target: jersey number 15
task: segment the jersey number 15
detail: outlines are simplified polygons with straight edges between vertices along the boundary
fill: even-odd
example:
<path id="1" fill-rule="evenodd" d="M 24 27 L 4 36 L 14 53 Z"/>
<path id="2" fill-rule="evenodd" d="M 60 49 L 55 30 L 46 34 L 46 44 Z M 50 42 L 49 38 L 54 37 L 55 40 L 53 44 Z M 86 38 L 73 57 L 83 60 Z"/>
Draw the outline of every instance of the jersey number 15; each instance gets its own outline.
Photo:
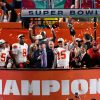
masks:
<path id="1" fill-rule="evenodd" d="M 58 60 L 62 59 L 66 59 L 66 55 L 65 50 L 57 53 L 58 57 Z"/>

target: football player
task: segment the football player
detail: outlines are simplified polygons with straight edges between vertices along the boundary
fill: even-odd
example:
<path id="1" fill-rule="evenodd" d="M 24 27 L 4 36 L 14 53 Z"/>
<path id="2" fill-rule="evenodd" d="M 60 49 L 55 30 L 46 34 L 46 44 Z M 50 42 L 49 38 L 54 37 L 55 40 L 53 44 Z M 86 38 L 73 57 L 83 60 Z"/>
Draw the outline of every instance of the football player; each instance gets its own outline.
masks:
<path id="1" fill-rule="evenodd" d="M 46 32 L 42 29 L 42 31 L 40 33 L 41 37 L 42 36 L 41 40 L 44 41 L 48 42 L 47 43 L 50 41 L 51 41 L 55 42 L 56 38 L 56 34 L 54 28 L 53 30 L 53 26 L 52 28 L 50 24 L 49 27 L 51 30 L 51 34 L 52 32 L 53 37 L 47 38 L 47 36 Z M 37 41 L 36 36 L 35 27 L 36 25 L 32 23 L 30 23 L 29 30 L 29 37 L 32 43 L 35 43 Z"/>
<path id="2" fill-rule="evenodd" d="M 10 55 L 9 52 L 8 48 L 6 46 L 6 41 L 2 39 L 0 41 L 0 68 L 11 68 L 13 63 Z"/>
<path id="3" fill-rule="evenodd" d="M 27 61 L 28 51 L 28 45 L 25 43 L 24 38 L 25 36 L 23 34 L 19 34 L 21 35 L 18 35 L 18 43 L 14 43 L 12 46 L 12 53 L 14 61 L 15 64 L 17 68 L 22 68 L 27 67 L 27 63 L 28 59 Z"/>
<path id="4" fill-rule="evenodd" d="M 55 52 L 55 56 L 54 65 L 53 67 L 55 67 L 55 64 L 57 64 L 57 68 L 60 68 L 69 69 L 70 53 L 69 49 L 68 51 L 68 46 L 65 46 L 64 41 L 64 39 L 63 38 L 59 38 L 58 41 L 58 48 L 56 48 L 54 52 Z"/>

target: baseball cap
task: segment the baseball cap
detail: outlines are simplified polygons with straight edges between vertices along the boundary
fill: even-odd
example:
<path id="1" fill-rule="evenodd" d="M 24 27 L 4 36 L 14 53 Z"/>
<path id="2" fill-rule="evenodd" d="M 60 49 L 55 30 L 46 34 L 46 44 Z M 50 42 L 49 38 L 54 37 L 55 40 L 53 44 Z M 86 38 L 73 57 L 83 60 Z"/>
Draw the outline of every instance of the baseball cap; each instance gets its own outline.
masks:
<path id="1" fill-rule="evenodd" d="M 64 39 L 62 38 L 58 38 L 58 40 L 56 41 L 60 42 L 64 42 Z"/>
<path id="2" fill-rule="evenodd" d="M 82 42 L 84 41 L 80 38 L 76 38 L 75 41 L 78 42 Z"/>
<path id="3" fill-rule="evenodd" d="M 4 44 L 5 43 L 7 42 L 3 39 L 0 39 L 0 45 Z"/>
<path id="4" fill-rule="evenodd" d="M 47 32 L 43 31 L 39 33 L 42 35 L 46 34 L 45 35 L 47 34 L 45 33 Z"/>
<path id="5" fill-rule="evenodd" d="M 42 35 L 37 35 L 36 34 L 35 39 L 40 39 L 38 40 L 43 39 Z"/>
<path id="6" fill-rule="evenodd" d="M 25 37 L 24 34 L 20 34 L 19 33 L 18 38 Z"/>

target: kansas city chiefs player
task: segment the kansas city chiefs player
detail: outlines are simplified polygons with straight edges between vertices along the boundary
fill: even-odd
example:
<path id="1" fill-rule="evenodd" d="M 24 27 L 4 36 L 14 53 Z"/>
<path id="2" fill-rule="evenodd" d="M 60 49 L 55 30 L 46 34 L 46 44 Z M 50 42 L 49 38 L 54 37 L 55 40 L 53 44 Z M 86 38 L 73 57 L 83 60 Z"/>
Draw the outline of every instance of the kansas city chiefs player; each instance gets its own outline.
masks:
<path id="1" fill-rule="evenodd" d="M 54 52 L 55 52 L 55 56 L 54 65 L 53 67 L 55 67 L 56 64 L 58 69 L 59 68 L 69 69 L 70 53 L 70 51 L 69 51 L 67 46 L 64 46 L 64 39 L 63 38 L 59 38 L 58 41 L 58 48 L 56 48 Z"/>
<path id="2" fill-rule="evenodd" d="M 26 67 L 27 63 L 28 47 L 29 46 L 25 43 L 24 38 L 25 36 L 23 34 L 19 34 L 21 35 L 18 35 L 18 43 L 14 43 L 12 46 L 12 51 L 14 62 L 17 68 L 22 68 Z"/>
<path id="3" fill-rule="evenodd" d="M 0 68 L 11 68 L 13 63 L 10 56 L 9 51 L 6 47 L 6 41 L 2 39 L 0 41 Z"/>

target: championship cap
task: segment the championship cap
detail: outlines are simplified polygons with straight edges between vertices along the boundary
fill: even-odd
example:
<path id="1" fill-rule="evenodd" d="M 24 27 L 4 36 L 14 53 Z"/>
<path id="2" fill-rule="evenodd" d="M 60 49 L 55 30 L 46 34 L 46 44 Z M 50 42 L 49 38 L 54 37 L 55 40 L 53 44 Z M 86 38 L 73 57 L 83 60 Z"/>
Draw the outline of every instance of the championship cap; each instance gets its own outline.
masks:
<path id="1" fill-rule="evenodd" d="M 78 42 L 82 42 L 84 41 L 80 38 L 76 38 L 75 41 Z"/>
<path id="2" fill-rule="evenodd" d="M 56 41 L 60 42 L 64 42 L 64 39 L 62 38 L 58 38 L 58 40 Z"/>
<path id="3" fill-rule="evenodd" d="M 43 31 L 39 33 L 42 35 L 46 34 L 45 35 L 47 34 L 45 33 L 47 32 Z"/>
<path id="4" fill-rule="evenodd" d="M 39 39 L 43 39 L 42 35 L 37 35 L 36 34 L 35 39 L 41 40 Z"/>
<path id="5" fill-rule="evenodd" d="M 19 33 L 18 38 L 25 37 L 24 34 L 20 34 Z"/>
<path id="6" fill-rule="evenodd" d="M 0 39 L 0 45 L 4 44 L 5 43 L 7 42 L 3 39 Z"/>

